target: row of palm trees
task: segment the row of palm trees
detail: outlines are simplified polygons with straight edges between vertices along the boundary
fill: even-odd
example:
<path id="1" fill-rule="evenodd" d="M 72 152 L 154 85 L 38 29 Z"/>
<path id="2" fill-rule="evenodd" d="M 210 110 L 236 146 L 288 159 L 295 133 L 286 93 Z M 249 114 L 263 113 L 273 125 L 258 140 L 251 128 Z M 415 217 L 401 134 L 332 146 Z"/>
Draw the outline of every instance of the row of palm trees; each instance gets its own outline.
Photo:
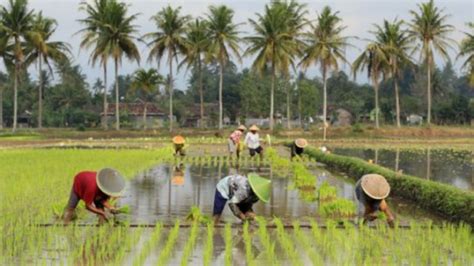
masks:
<path id="1" fill-rule="evenodd" d="M 352 37 L 343 35 L 345 28 L 338 13 L 325 6 L 314 21 L 308 19 L 307 6 L 292 0 L 276 0 L 266 4 L 263 14 L 257 14 L 256 19 L 248 19 L 253 31 L 249 36 L 241 37 L 240 24 L 234 23 L 234 11 L 225 5 L 211 6 L 203 17 L 193 19 L 189 16 L 181 14 L 181 8 L 165 7 L 150 19 L 155 23 L 156 31 L 138 37 L 138 29 L 134 22 L 139 14 L 129 14 L 128 5 L 117 0 L 94 0 L 81 2 L 80 9 L 86 16 L 79 21 L 83 27 L 78 33 L 82 36 L 81 49 L 90 51 L 90 65 L 99 64 L 103 70 L 104 77 L 103 98 L 104 117 L 107 117 L 107 67 L 109 59 L 113 61 L 115 74 L 116 130 L 120 129 L 118 71 L 124 57 L 139 63 L 141 58 L 137 46 L 138 41 L 145 42 L 149 49 L 147 60 L 159 64 L 166 58 L 169 70 L 166 82 L 169 99 L 169 115 L 173 118 L 173 70 L 175 61 L 179 72 L 183 67 L 197 69 L 201 105 L 200 116 L 204 118 L 202 70 L 204 64 L 216 63 L 219 67 L 219 128 L 222 128 L 223 108 L 222 94 L 224 68 L 233 59 L 239 61 L 246 56 L 254 58 L 252 68 L 261 75 L 271 75 L 270 110 L 270 128 L 273 129 L 274 105 L 274 91 L 277 78 L 289 79 L 292 73 L 296 73 L 298 67 L 305 70 L 314 65 L 320 68 L 323 81 L 323 122 L 327 117 L 327 78 L 332 71 L 336 71 L 341 63 L 348 63 L 344 53 Z M 428 123 L 431 123 L 431 73 L 434 66 L 434 52 L 448 60 L 448 50 L 456 43 L 447 35 L 455 29 L 447 23 L 447 15 L 431 1 L 417 5 L 419 9 L 410 11 L 412 18 L 409 22 L 398 20 L 384 21 L 382 25 L 374 25 L 373 37 L 359 57 L 352 64 L 353 74 L 366 70 L 373 85 L 375 94 L 376 126 L 379 126 L 378 90 L 381 80 L 390 78 L 394 84 L 397 119 L 397 125 L 400 126 L 400 106 L 398 92 L 398 82 L 400 78 L 400 70 L 414 64 L 413 53 L 418 53 L 423 63 L 427 65 L 427 78 Z M 65 60 L 71 52 L 66 43 L 48 41 L 56 28 L 56 22 L 28 9 L 27 0 L 10 0 L 7 6 L 0 9 L 0 52 L 5 64 L 15 74 L 14 91 L 14 130 L 16 126 L 17 96 L 18 79 L 21 71 L 32 62 L 37 62 L 40 72 L 43 64 L 53 61 Z M 143 92 L 150 91 L 153 83 L 158 86 L 165 80 L 157 73 L 140 69 L 135 75 L 134 88 Z M 460 56 L 467 56 L 464 66 L 473 68 L 474 62 L 473 36 L 467 33 L 466 40 L 462 43 Z M 240 42 L 246 42 L 245 50 L 241 50 Z M 328 124 L 324 123 L 324 140 Z M 170 118 L 170 132 L 174 121 Z M 105 118 L 103 127 L 108 127 Z M 41 107 L 41 93 L 38 103 Z M 41 117 L 37 123 L 41 125 Z"/>

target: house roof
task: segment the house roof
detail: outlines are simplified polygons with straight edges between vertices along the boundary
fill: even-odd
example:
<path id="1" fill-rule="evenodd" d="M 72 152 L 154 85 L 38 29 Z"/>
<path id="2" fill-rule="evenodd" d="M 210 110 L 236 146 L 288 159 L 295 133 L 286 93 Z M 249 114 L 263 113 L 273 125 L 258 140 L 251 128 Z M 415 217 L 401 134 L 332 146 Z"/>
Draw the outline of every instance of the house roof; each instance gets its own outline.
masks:
<path id="1" fill-rule="evenodd" d="M 143 116 L 145 108 L 145 103 L 143 102 L 137 102 L 133 103 L 119 103 L 119 111 L 128 113 L 129 115 L 142 116 Z M 152 103 L 147 103 L 146 106 L 147 112 L 147 116 L 165 116 L 166 114 L 163 110 L 159 108 L 156 104 Z M 109 105 L 108 103 L 107 114 L 108 116 L 112 116 L 115 115 L 116 104 L 114 103 L 110 103 Z M 103 112 L 100 114 L 103 115 Z"/>

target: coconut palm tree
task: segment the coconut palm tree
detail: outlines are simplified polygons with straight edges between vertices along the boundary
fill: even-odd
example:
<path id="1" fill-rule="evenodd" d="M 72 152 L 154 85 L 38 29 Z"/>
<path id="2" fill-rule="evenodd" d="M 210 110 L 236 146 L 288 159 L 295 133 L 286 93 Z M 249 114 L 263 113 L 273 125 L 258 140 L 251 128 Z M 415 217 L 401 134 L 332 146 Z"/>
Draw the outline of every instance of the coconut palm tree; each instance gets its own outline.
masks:
<path id="1" fill-rule="evenodd" d="M 184 35 L 186 30 L 186 26 L 191 16 L 180 16 L 181 7 L 175 8 L 168 6 L 164 8 L 151 18 L 155 23 L 158 31 L 149 33 L 143 36 L 143 39 L 149 39 L 148 45 L 151 49 L 149 53 L 148 60 L 149 61 L 157 60 L 159 66 L 162 59 L 167 52 L 167 57 L 169 68 L 168 90 L 170 102 L 169 105 L 169 120 L 170 132 L 173 132 L 173 60 L 177 60 L 179 54 L 186 54 L 186 43 Z"/>
<path id="2" fill-rule="evenodd" d="M 302 20 L 299 13 L 296 13 L 287 3 L 279 2 L 275 2 L 269 5 L 265 5 L 265 14 L 257 14 L 257 20 L 249 19 L 249 22 L 256 34 L 245 38 L 249 45 L 245 52 L 245 55 L 257 55 L 252 66 L 260 75 L 268 69 L 271 75 L 270 108 L 270 130 L 273 130 L 274 120 L 274 90 L 276 77 L 278 72 L 288 77 L 290 65 L 294 67 L 294 61 L 301 52 L 301 42 L 297 39 L 299 29 L 301 28 Z M 297 17 L 299 19 L 287 19 Z"/>
<path id="3" fill-rule="evenodd" d="M 372 42 L 367 45 L 365 49 L 355 60 L 352 65 L 352 71 L 355 80 L 357 72 L 361 72 L 367 69 L 368 77 L 372 82 L 374 90 L 375 96 L 375 122 L 376 128 L 379 128 L 379 99 L 378 95 L 380 82 L 383 77 L 384 72 L 387 70 L 388 64 L 388 59 L 386 54 L 383 48 L 380 44 L 375 42 Z"/>
<path id="4" fill-rule="evenodd" d="M 374 33 L 376 37 L 376 41 L 381 45 L 386 54 L 389 61 L 389 72 L 394 84 L 396 108 L 396 119 L 397 127 L 401 127 L 400 116 L 399 86 L 398 82 L 401 77 L 401 69 L 405 66 L 411 65 L 412 61 L 410 57 L 411 51 L 413 50 L 411 38 L 406 30 L 402 29 L 403 21 L 396 19 L 392 22 L 385 20 L 382 26 L 376 25 L 376 30 Z"/>
<path id="5" fill-rule="evenodd" d="M 238 30 L 239 24 L 233 23 L 234 11 L 225 5 L 220 5 L 218 6 L 210 6 L 206 16 L 209 23 L 207 34 L 210 42 L 207 56 L 207 60 L 216 61 L 219 65 L 219 129 L 222 129 L 223 113 L 223 103 L 222 99 L 223 81 L 223 74 L 224 68 L 230 60 L 231 52 L 239 61 L 241 60 L 239 51 L 240 49 L 238 43 L 240 39 Z"/>
<path id="6" fill-rule="evenodd" d="M 144 131 L 147 127 L 146 119 L 148 102 L 152 100 L 159 92 L 159 85 L 163 83 L 163 78 L 156 69 L 151 68 L 148 71 L 144 69 L 139 69 L 134 73 L 131 85 L 132 92 L 134 92 L 144 103 L 143 121 Z"/>
<path id="7" fill-rule="evenodd" d="M 110 55 L 107 50 L 104 51 L 99 49 L 98 42 L 98 38 L 101 34 L 100 29 L 105 24 L 104 20 L 106 17 L 107 5 L 111 0 L 93 0 L 93 2 L 89 1 L 85 1 L 81 2 L 80 9 L 86 13 L 87 17 L 78 21 L 85 27 L 78 32 L 78 33 L 82 34 L 82 40 L 80 44 L 80 49 L 92 49 L 90 56 L 90 61 L 93 67 L 99 60 L 103 70 L 103 114 L 102 127 L 107 130 L 108 126 L 108 118 L 107 87 L 108 89 L 107 80 L 107 63 Z"/>
<path id="8" fill-rule="evenodd" d="M 38 65 L 38 128 L 42 128 L 42 118 L 43 80 L 42 81 L 43 61 L 48 67 L 52 75 L 52 67 L 50 62 L 59 62 L 63 60 L 68 60 L 68 56 L 70 53 L 69 45 L 67 43 L 58 41 L 50 41 L 50 39 L 56 30 L 57 26 L 56 20 L 43 17 L 41 12 L 35 15 L 33 21 L 33 26 L 31 31 L 27 37 L 27 43 L 28 49 L 31 49 L 26 59 L 26 64 L 36 61 Z"/>
<path id="9" fill-rule="evenodd" d="M 25 39 L 31 30 L 33 17 L 33 11 L 28 8 L 28 0 L 9 0 L 7 6 L 0 6 L 0 31 L 2 38 L 6 38 L 6 41 L 11 44 L 12 48 L 11 48 L 14 59 L 15 66 L 14 69 L 14 96 L 13 125 L 13 132 L 15 132 L 17 127 L 18 97 L 18 85 L 25 55 L 24 50 L 25 49 L 24 44 Z"/>
<path id="10" fill-rule="evenodd" d="M 465 32 L 466 37 L 463 39 L 460 45 L 460 51 L 458 55 L 458 59 L 460 57 L 467 57 L 462 66 L 464 68 L 469 68 L 470 73 L 469 76 L 470 85 L 474 87 L 474 23 L 467 23 L 468 27 L 470 28 L 472 32 L 471 33 Z"/>
<path id="11" fill-rule="evenodd" d="M 0 37 L 0 56 L 3 60 L 4 65 L 6 69 L 6 74 L 0 74 L 0 129 L 3 129 L 3 94 L 5 87 L 8 82 L 9 78 L 8 77 L 8 73 L 13 73 L 14 71 L 14 59 L 12 51 L 12 46 L 8 44 L 8 38 L 2 37 Z"/>
<path id="12" fill-rule="evenodd" d="M 185 40 L 186 44 L 186 52 L 182 61 L 179 66 L 180 68 L 186 64 L 187 68 L 193 67 L 197 68 L 200 99 L 200 110 L 201 122 L 200 126 L 203 127 L 204 125 L 204 105 L 202 68 L 203 60 L 205 55 L 208 50 L 209 45 L 209 41 L 207 35 L 207 22 L 204 20 L 197 19 L 188 25 L 186 32 Z"/>
<path id="13" fill-rule="evenodd" d="M 323 136 L 323 140 L 326 140 L 327 122 L 327 77 L 328 71 L 334 70 L 337 71 L 339 67 L 339 61 L 347 62 L 345 55 L 345 49 L 348 45 L 348 37 L 342 36 L 342 31 L 346 28 L 340 25 L 342 20 L 338 15 L 339 12 L 333 12 L 327 5 L 318 16 L 316 25 L 311 25 L 311 31 L 305 34 L 307 46 L 304 50 L 302 59 L 300 65 L 305 69 L 309 68 L 312 64 L 320 66 L 323 80 L 323 121 L 324 125 Z"/>
<path id="14" fill-rule="evenodd" d="M 427 66 L 427 124 L 431 125 L 431 73 L 434 66 L 434 51 L 438 53 L 445 61 L 449 61 L 448 49 L 452 47 L 451 44 L 455 42 L 450 38 L 448 36 L 454 29 L 453 25 L 447 24 L 448 15 L 444 15 L 444 10 L 436 7 L 433 0 L 430 0 L 429 2 L 418 4 L 418 13 L 414 10 L 410 10 L 410 14 L 412 15 L 412 19 L 409 25 L 409 32 L 413 39 L 417 40 L 419 44 L 415 48 L 420 51 L 421 60 L 424 61 Z"/>
<path id="15" fill-rule="evenodd" d="M 124 3 L 120 3 L 114 0 L 110 0 L 106 6 L 105 17 L 102 23 L 99 24 L 99 34 L 96 38 L 97 46 L 95 50 L 97 53 L 99 58 L 105 55 L 110 55 L 114 62 L 115 82 L 115 101 L 116 130 L 120 130 L 119 97 L 119 83 L 118 72 L 124 56 L 131 61 L 135 60 L 138 64 L 140 60 L 140 54 L 135 42 L 136 40 L 137 26 L 132 23 L 137 19 L 137 14 L 128 15 L 128 6 Z"/>

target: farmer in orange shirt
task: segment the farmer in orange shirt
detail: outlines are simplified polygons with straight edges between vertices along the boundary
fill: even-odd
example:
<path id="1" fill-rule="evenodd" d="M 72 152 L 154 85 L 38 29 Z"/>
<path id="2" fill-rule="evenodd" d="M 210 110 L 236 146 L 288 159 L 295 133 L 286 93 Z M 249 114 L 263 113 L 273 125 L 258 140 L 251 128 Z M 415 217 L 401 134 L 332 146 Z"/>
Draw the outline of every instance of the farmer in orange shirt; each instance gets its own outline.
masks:
<path id="1" fill-rule="evenodd" d="M 79 173 L 75 176 L 68 203 L 65 210 L 63 217 L 65 223 L 69 223 L 73 218 L 75 214 L 75 210 L 80 200 L 84 201 L 87 210 L 98 215 L 100 224 L 101 223 L 108 220 L 107 214 L 105 210 L 106 208 L 113 214 L 118 213 L 117 209 L 109 204 L 108 200 L 112 197 L 119 197 L 125 188 L 125 180 L 119 172 L 113 169 L 105 168 L 98 172 L 92 171 L 84 171 Z"/>
<path id="2" fill-rule="evenodd" d="M 238 159 L 240 156 L 240 151 L 241 147 L 240 140 L 242 136 L 246 129 L 247 128 L 243 125 L 240 125 L 230 136 L 228 140 L 228 148 L 230 156 L 231 158 L 235 152 Z"/>

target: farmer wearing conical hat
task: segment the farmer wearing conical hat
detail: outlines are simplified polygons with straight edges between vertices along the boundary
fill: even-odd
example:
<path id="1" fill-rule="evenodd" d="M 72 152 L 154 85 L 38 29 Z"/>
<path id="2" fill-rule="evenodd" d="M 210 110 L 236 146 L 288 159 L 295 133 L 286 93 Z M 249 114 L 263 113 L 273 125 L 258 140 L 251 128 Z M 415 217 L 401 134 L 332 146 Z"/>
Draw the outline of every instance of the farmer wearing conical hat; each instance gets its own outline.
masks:
<path id="1" fill-rule="evenodd" d="M 291 158 L 295 157 L 296 156 L 302 156 L 300 155 L 304 152 L 304 148 L 308 145 L 308 143 L 305 139 L 301 138 L 299 138 L 294 141 L 291 146 Z"/>
<path id="2" fill-rule="evenodd" d="M 181 156 L 185 156 L 185 151 L 184 147 L 185 141 L 184 137 L 180 136 L 182 135 L 178 135 L 174 137 L 173 138 L 172 140 L 175 152 L 174 155 L 176 156 L 180 155 Z"/>
<path id="3" fill-rule="evenodd" d="M 260 139 L 258 133 L 259 129 L 256 125 L 252 125 L 249 129 L 249 132 L 246 134 L 244 142 L 248 148 L 251 157 L 255 156 L 255 154 L 259 153 L 261 160 L 263 157 L 263 148 L 260 143 Z"/>
<path id="4" fill-rule="evenodd" d="M 238 159 L 240 155 L 240 149 L 241 147 L 240 140 L 242 136 L 246 129 L 246 128 L 244 125 L 240 125 L 235 131 L 230 134 L 228 141 L 228 148 L 230 156 L 232 157 L 235 152 L 236 155 Z"/>
<path id="5" fill-rule="evenodd" d="M 63 216 L 64 222 L 69 223 L 73 218 L 75 214 L 75 210 L 80 200 L 84 201 L 87 210 L 98 215 L 100 223 L 108 220 L 107 214 L 105 209 L 108 209 L 112 214 L 116 214 L 118 212 L 116 208 L 112 206 L 108 201 L 110 198 L 119 197 L 125 188 L 125 180 L 119 172 L 110 168 L 102 168 L 99 172 L 91 171 L 86 171 L 80 172 L 75 176 L 68 203 Z"/>
<path id="6" fill-rule="evenodd" d="M 218 182 L 216 188 L 213 211 L 213 215 L 215 224 L 218 224 L 226 203 L 229 202 L 229 206 L 234 215 L 243 221 L 248 220 L 252 220 L 255 218 L 255 214 L 252 208 L 253 204 L 260 200 L 264 202 L 268 202 L 270 197 L 271 181 L 252 173 L 247 176 L 240 175 L 232 175 L 225 177 Z"/>
<path id="7" fill-rule="evenodd" d="M 393 227 L 394 217 L 389 208 L 385 200 L 388 196 L 390 192 L 390 186 L 384 177 L 380 175 L 376 174 L 368 174 L 363 176 L 357 181 L 355 188 L 355 193 L 358 200 L 363 204 L 364 208 L 364 223 L 377 219 L 376 211 L 382 211 L 385 215 L 387 219 L 388 224 Z"/>

